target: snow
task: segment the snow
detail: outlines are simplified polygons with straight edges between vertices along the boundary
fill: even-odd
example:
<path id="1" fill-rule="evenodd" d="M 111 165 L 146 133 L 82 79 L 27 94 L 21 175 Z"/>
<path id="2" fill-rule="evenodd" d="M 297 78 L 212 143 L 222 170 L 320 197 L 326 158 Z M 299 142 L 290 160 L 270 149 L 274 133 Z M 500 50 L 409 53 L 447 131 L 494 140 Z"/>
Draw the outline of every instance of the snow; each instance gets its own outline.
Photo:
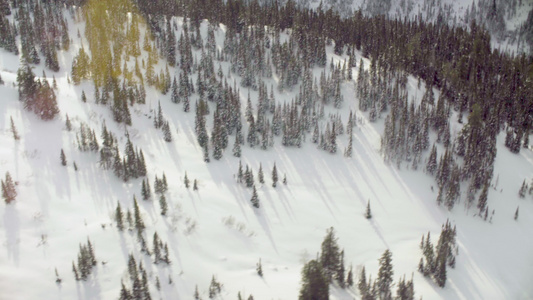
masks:
<path id="1" fill-rule="evenodd" d="M 346 134 L 339 138 L 338 153 L 333 155 L 317 149 L 309 140 L 300 148 L 285 148 L 277 137 L 274 148 L 267 151 L 243 147 L 241 162 L 253 168 L 255 179 L 261 162 L 267 183 L 258 186 L 261 208 L 255 209 L 250 205 L 251 190 L 235 182 L 239 159 L 231 156 L 231 148 L 226 150 L 222 159 L 206 164 L 194 132 L 194 112 L 183 113 L 181 105 L 172 104 L 169 98 L 147 88 L 147 105 L 136 105 L 132 111 L 132 127 L 127 128 L 133 144 L 144 151 L 151 187 L 155 177 L 165 172 L 169 185 L 166 197 L 169 204 L 168 217 L 160 216 L 158 200 L 144 201 L 140 198 L 141 178 L 124 182 L 97 165 L 98 154 L 77 151 L 75 132 L 84 121 L 99 134 L 102 122 L 118 136 L 121 152 L 126 141 L 124 126 L 114 123 L 109 109 L 95 104 L 91 85 L 87 82 L 75 87 L 66 83 L 72 58 L 82 43 L 76 37 L 69 53 L 60 52 L 61 70 L 56 73 L 46 70 L 50 80 L 53 74 L 59 85 L 58 100 L 61 113 L 54 121 L 44 122 L 22 108 L 15 85 L 18 57 L 2 51 L 0 57 L 0 73 L 6 84 L 0 87 L 0 176 L 9 171 L 17 182 L 18 198 L 12 205 L 0 204 L 0 289 L 4 299 L 83 299 L 118 299 L 121 281 L 128 282 L 127 262 L 130 252 L 146 267 L 153 299 L 190 299 L 197 284 L 203 299 L 207 299 L 209 283 L 213 274 L 224 286 L 220 299 L 235 299 L 239 291 L 247 297 L 251 293 L 257 299 L 294 299 L 298 297 L 301 268 L 305 262 L 316 257 L 327 228 L 334 227 L 345 256 L 346 266 L 353 265 L 356 276 L 362 266 L 375 278 L 378 267 L 377 260 L 386 248 L 392 250 L 395 280 L 404 275 L 414 277 L 416 296 L 426 299 L 529 299 L 533 297 L 533 288 L 530 283 L 533 266 L 531 230 L 533 226 L 533 202 L 531 198 L 519 199 L 517 192 L 523 180 L 533 175 L 533 152 L 524 148 L 519 155 L 511 154 L 503 145 L 504 135 L 499 137 L 494 179 L 499 182 L 489 194 L 489 207 L 496 211 L 491 223 L 484 222 L 459 203 L 452 212 L 436 205 L 437 190 L 432 191 L 434 180 L 422 172 L 386 165 L 379 152 L 384 116 L 376 123 L 369 123 L 366 113 L 358 112 L 352 84 L 343 85 L 345 103 L 341 111 L 328 107 L 326 113 L 340 113 L 346 123 L 350 107 L 360 120 L 354 130 L 354 154 L 352 158 L 343 157 L 342 152 L 347 142 Z M 448 219 L 457 226 L 459 251 L 456 269 L 449 269 L 446 287 L 442 289 L 416 271 L 422 253 L 418 247 L 421 235 L 430 231 L 435 243 L 441 226 Z M 142 254 L 133 232 L 117 232 L 112 216 L 118 201 L 124 209 L 132 209 L 134 194 L 138 200 L 147 229 L 146 240 L 150 247 L 155 230 L 170 247 L 172 265 L 152 265 L 151 258 Z M 79 245 L 88 239 L 92 241 L 99 264 L 87 282 L 74 280 L 71 264 L 76 259 Z M 165 143 L 160 132 L 154 128 L 150 116 L 159 99 L 166 119 L 171 123 L 173 143 Z M 357 290 L 332 288 L 331 299 L 359 298 Z M 288 184 L 272 188 L 270 173 L 275 162 L 281 179 L 287 174 Z M 191 181 L 198 179 L 200 191 L 185 188 L 183 182 L 185 171 Z M 11 115 L 22 138 L 15 142 L 9 132 Z M 290 101 L 296 95 L 296 87 L 293 92 L 275 93 L 277 101 Z M 424 91 L 416 89 L 415 78 L 410 78 L 410 95 L 422 96 Z M 363 215 L 369 199 L 374 217 L 368 221 Z M 69 166 L 61 166 L 59 156 L 61 148 L 65 151 Z M 261 258 L 265 277 L 256 275 L 255 266 Z M 67 112 L 75 129 L 69 133 L 64 125 Z M 161 292 L 155 289 L 155 276 L 160 276 Z M 82 89 L 87 93 L 88 103 L 80 102 Z M 63 280 L 59 285 L 55 283 L 55 268 Z M 219 29 L 216 42 L 221 46 L 223 34 Z M 513 214 L 519 204 L 520 216 L 515 222 Z M 243 108 L 248 91 L 241 89 Z M 33 70 L 39 77 L 42 72 L 42 64 Z M 328 47 L 328 62 L 333 57 L 332 49 Z M 228 74 L 228 64 L 223 62 L 224 73 Z M 74 31 L 84 24 L 71 24 Z M 79 170 L 75 171 L 72 164 L 75 160 Z M 170 274 L 174 284 L 167 284 Z M 255 102 L 258 94 L 251 92 Z"/>

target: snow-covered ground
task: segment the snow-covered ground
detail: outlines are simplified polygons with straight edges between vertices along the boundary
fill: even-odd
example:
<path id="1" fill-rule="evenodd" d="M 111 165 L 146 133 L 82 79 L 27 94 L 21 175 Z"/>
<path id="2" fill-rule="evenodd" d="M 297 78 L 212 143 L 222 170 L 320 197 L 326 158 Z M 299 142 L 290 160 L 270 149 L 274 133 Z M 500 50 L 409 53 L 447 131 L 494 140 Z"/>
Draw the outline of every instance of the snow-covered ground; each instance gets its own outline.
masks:
<path id="1" fill-rule="evenodd" d="M 356 275 L 362 266 L 376 278 L 379 258 L 385 249 L 392 250 L 395 279 L 403 275 L 413 276 L 417 299 L 533 299 L 532 275 L 533 271 L 533 199 L 519 199 L 518 192 L 523 179 L 533 177 L 533 152 L 524 148 L 519 155 L 511 154 L 503 145 L 504 136 L 499 137 L 493 184 L 488 204 L 495 211 L 491 224 L 474 216 L 476 209 L 467 210 L 461 203 L 451 212 L 436 205 L 437 189 L 433 190 L 434 180 L 420 171 L 413 171 L 385 164 L 379 152 L 383 119 L 371 124 L 359 110 L 352 83 L 343 85 L 344 107 L 338 110 L 328 107 L 325 113 L 341 113 L 343 123 L 347 121 L 350 108 L 357 112 L 358 123 L 354 131 L 354 156 L 346 159 L 341 153 L 347 142 L 346 134 L 339 138 L 339 152 L 333 155 L 317 149 L 309 140 L 300 148 L 285 148 L 278 137 L 273 149 L 265 151 L 244 146 L 241 159 L 233 157 L 229 147 L 220 161 L 205 162 L 194 131 L 194 112 L 184 113 L 181 106 L 171 103 L 170 98 L 148 88 L 147 104 L 132 108 L 132 126 L 127 128 L 131 141 L 144 152 L 151 186 L 156 176 L 167 175 L 169 214 L 161 217 L 157 200 L 141 201 L 141 179 L 124 182 L 98 166 L 98 154 L 77 151 L 75 132 L 83 121 L 99 134 L 103 122 L 119 137 L 120 151 L 124 150 L 125 128 L 113 122 L 110 109 L 94 104 L 93 89 L 88 82 L 76 87 L 67 83 L 72 57 L 81 42 L 76 37 L 69 53 L 60 52 L 61 72 L 46 71 L 49 80 L 55 75 L 59 88 L 57 94 L 61 114 L 53 121 L 45 122 L 21 108 L 15 85 L 19 57 L 2 51 L 0 57 L 0 73 L 5 82 L 0 88 L 0 176 L 9 171 L 17 183 L 18 199 L 10 205 L 0 204 L 0 299 L 118 299 L 121 281 L 128 282 L 127 261 L 130 253 L 143 263 L 149 276 L 152 299 L 191 299 L 197 284 L 203 299 L 208 299 L 208 287 L 213 274 L 224 286 L 220 299 L 236 299 L 239 291 L 243 296 L 253 294 L 256 299 L 296 299 L 300 288 L 301 268 L 305 262 L 316 257 L 327 228 L 334 226 L 348 266 L 352 264 Z M 430 231 L 435 243 L 441 226 L 448 219 L 457 226 L 458 255 L 456 269 L 449 269 L 447 286 L 442 289 L 416 271 L 421 254 L 419 247 L 421 235 Z M 169 246 L 171 265 L 153 265 L 150 257 L 141 253 L 134 233 L 117 231 L 112 217 L 118 201 L 124 209 L 132 209 L 134 194 L 138 200 L 147 229 L 148 245 L 155 230 Z M 71 262 L 76 260 L 80 243 L 85 243 L 88 237 L 92 241 L 99 264 L 88 281 L 75 281 Z M 261 207 L 255 210 L 250 203 L 252 190 L 235 182 L 239 161 L 253 169 Z M 151 117 L 159 101 L 170 124 L 174 141 L 166 144 L 160 131 L 153 127 Z M 332 288 L 331 299 L 360 298 L 355 288 L 346 290 Z M 270 173 L 275 162 L 281 179 L 285 173 L 289 184 L 271 187 Z M 197 178 L 199 190 L 185 189 L 183 181 L 185 171 L 191 181 Z M 11 116 L 22 138 L 16 142 L 9 131 Z M 424 90 L 417 90 L 416 79 L 409 78 L 410 93 L 421 97 Z M 263 185 L 257 184 L 257 172 L 261 162 L 267 182 Z M 277 101 L 290 101 L 296 93 L 276 93 Z M 373 218 L 368 220 L 363 216 L 368 200 L 371 204 Z M 259 277 L 254 269 L 261 258 L 265 277 Z M 61 166 L 59 157 L 61 148 L 65 151 L 68 167 Z M 64 126 L 67 112 L 75 130 L 68 132 Z M 161 291 L 157 291 L 154 284 L 156 275 L 161 279 Z M 217 43 L 222 46 L 223 30 L 217 30 Z M 243 108 L 249 91 L 241 89 Z M 80 101 L 82 89 L 88 96 L 87 104 Z M 55 268 L 64 281 L 56 285 Z M 517 205 L 521 208 L 518 220 L 513 219 Z M 42 64 L 33 70 L 39 77 L 42 73 Z M 252 99 L 257 101 L 257 92 L 251 92 Z M 328 63 L 333 55 L 329 48 Z M 229 66 L 224 62 L 225 75 Z M 170 275 L 174 283 L 167 283 Z"/>

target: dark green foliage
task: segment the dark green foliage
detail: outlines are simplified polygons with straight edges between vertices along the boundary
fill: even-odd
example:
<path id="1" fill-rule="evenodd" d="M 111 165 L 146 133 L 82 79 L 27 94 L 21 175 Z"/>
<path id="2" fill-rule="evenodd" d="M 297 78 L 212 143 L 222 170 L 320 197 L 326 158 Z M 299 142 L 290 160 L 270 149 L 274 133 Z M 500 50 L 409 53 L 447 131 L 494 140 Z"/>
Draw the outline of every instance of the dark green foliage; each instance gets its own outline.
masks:
<path id="1" fill-rule="evenodd" d="M 353 274 L 352 266 L 350 266 L 350 270 L 349 268 L 348 273 L 346 279 L 346 285 L 348 288 L 352 287 L 354 283 Z"/>
<path id="2" fill-rule="evenodd" d="M 115 220 L 117 223 L 117 227 L 119 231 L 123 231 L 124 229 L 124 220 L 123 222 L 124 216 L 119 202 L 117 202 L 117 207 L 115 211 Z"/>
<path id="3" fill-rule="evenodd" d="M 400 300 L 414 300 L 414 285 L 412 277 L 411 280 L 407 281 L 405 279 L 405 275 L 398 281 L 397 286 L 398 286 L 397 290 L 396 297 L 395 299 Z"/>
<path id="4" fill-rule="evenodd" d="M 258 179 L 259 183 L 263 184 L 265 183 L 264 178 L 264 174 L 263 172 L 261 162 L 260 164 L 258 174 Z"/>
<path id="5" fill-rule="evenodd" d="M 259 197 L 258 199 L 257 191 L 255 185 L 253 187 L 252 196 L 251 200 L 250 200 L 252 204 L 255 208 L 259 208 L 260 206 Z"/>
<path id="6" fill-rule="evenodd" d="M 458 252 L 456 244 L 456 229 L 451 227 L 451 224 L 447 221 L 442 227 L 441 234 L 435 250 L 431 242 L 429 231 L 425 241 L 423 236 L 420 246 L 423 252 L 424 257 L 420 261 L 418 269 L 427 277 L 431 276 L 437 285 L 444 288 L 447 277 L 447 266 L 455 268 L 455 257 Z"/>
<path id="7" fill-rule="evenodd" d="M 53 90 L 49 85 L 47 80 L 41 81 L 39 80 L 35 80 L 35 75 L 29 65 L 24 61 L 17 72 L 17 81 L 19 96 L 19 100 L 22 101 L 26 110 L 32 111 L 36 114 L 43 120 L 51 120 L 59 113 L 59 109 L 57 105 L 56 96 Z"/>
<path id="8" fill-rule="evenodd" d="M 95 257 L 94 250 L 89 239 L 86 246 L 81 244 L 80 245 L 79 253 L 77 259 L 77 268 L 73 261 L 73 271 L 75 275 L 76 280 L 87 280 L 88 277 L 92 272 L 93 267 L 95 267 L 97 263 Z"/>
<path id="9" fill-rule="evenodd" d="M 376 280 L 377 287 L 378 291 L 378 295 L 379 299 L 392 299 L 392 294 L 391 290 L 393 279 L 394 271 L 393 273 L 392 258 L 392 253 L 387 249 L 379 260 L 379 267 L 378 276 Z"/>
<path id="10" fill-rule="evenodd" d="M 340 258 L 340 250 L 337 242 L 337 238 L 333 227 L 332 227 L 327 230 L 327 233 L 323 241 L 321 246 L 320 261 L 324 274 L 331 283 L 335 275 L 338 271 L 341 263 Z"/>
<path id="11" fill-rule="evenodd" d="M 167 213 L 168 207 L 167 203 L 166 198 L 163 193 L 162 195 L 161 193 L 159 200 L 160 207 L 161 211 L 161 215 L 165 216 Z"/>
<path id="12" fill-rule="evenodd" d="M 141 216 L 140 210 L 135 196 L 133 197 L 134 203 L 134 216 L 135 228 L 139 234 L 143 232 L 145 228 L 145 225 Z"/>
<path id="13" fill-rule="evenodd" d="M 329 282 L 327 276 L 322 268 L 322 264 L 315 260 L 311 260 L 305 264 L 302 270 L 302 278 L 301 280 L 302 284 L 299 295 L 299 300 L 325 300 L 329 299 Z"/>
<path id="14" fill-rule="evenodd" d="M 278 180 L 278 177 L 277 170 L 275 162 L 272 170 L 272 186 L 275 188 L 277 184 Z"/>

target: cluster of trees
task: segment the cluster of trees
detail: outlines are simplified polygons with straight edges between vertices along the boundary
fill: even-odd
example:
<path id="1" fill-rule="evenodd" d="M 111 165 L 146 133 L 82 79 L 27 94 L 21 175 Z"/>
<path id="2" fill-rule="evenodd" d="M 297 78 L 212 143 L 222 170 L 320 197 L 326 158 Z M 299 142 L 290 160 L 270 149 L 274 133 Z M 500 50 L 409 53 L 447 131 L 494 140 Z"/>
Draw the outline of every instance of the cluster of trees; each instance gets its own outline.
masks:
<path id="1" fill-rule="evenodd" d="M 23 60 L 21 65 L 17 72 L 17 80 L 19 99 L 23 104 L 24 108 L 29 111 L 33 111 L 37 115 L 44 120 L 51 120 L 59 113 L 59 109 L 57 105 L 56 96 L 53 89 L 46 78 L 41 79 L 37 78 L 33 72 L 32 68 L 27 62 Z"/>
<path id="2" fill-rule="evenodd" d="M 151 298 L 148 281 L 148 277 L 145 268 L 144 268 L 141 260 L 137 267 L 137 263 L 133 254 L 129 254 L 128 265 L 129 282 L 131 283 L 131 287 L 129 290 L 126 286 L 123 281 L 121 284 L 121 288 L 119 298 L 121 300 L 150 300 Z"/>
<path id="3" fill-rule="evenodd" d="M 442 230 L 436 247 L 433 246 L 429 231 L 425 238 L 423 234 L 420 246 L 421 251 L 422 249 L 423 256 L 420 260 L 418 269 L 424 276 L 432 278 L 440 287 L 444 287 L 447 279 L 447 267 L 454 268 L 456 260 L 455 258 L 458 253 L 458 248 L 456 244 L 456 228 L 451 226 L 450 222 L 448 221 L 442 226 Z"/>
<path id="4" fill-rule="evenodd" d="M 305 300 L 318 299 L 325 300 L 329 299 L 329 284 L 335 282 L 342 288 L 351 288 L 354 284 L 354 277 L 351 266 L 346 275 L 344 256 L 344 252 L 338 245 L 336 236 L 333 228 L 329 228 L 326 235 L 322 243 L 321 252 L 318 258 L 310 261 L 305 264 L 302 270 L 302 285 L 300 291 L 299 300 Z M 371 276 L 367 279 L 365 268 L 362 268 L 357 285 L 362 299 L 369 300 L 378 299 L 382 300 L 389 299 L 393 299 L 393 276 L 392 253 L 387 249 L 383 254 L 379 260 L 379 271 L 376 279 L 372 281 Z M 396 295 L 395 299 L 408 300 L 414 299 L 414 290 L 413 279 L 406 281 L 405 276 L 398 281 Z"/>
<path id="5" fill-rule="evenodd" d="M 5 180 L 1 180 L 2 193 L 2 197 L 7 204 L 8 204 L 15 200 L 17 195 L 17 193 L 15 183 L 12 178 L 9 172 L 6 172 L 5 176 Z"/>
<path id="6" fill-rule="evenodd" d="M 529 184 L 529 186 L 527 182 L 525 178 L 520 188 L 518 193 L 520 198 L 525 198 L 526 194 L 533 195 L 533 178 Z"/>
<path id="7" fill-rule="evenodd" d="M 89 239 L 88 239 L 86 245 L 79 244 L 79 251 L 77 259 L 77 268 L 74 260 L 72 263 L 72 269 L 76 280 L 87 280 L 91 273 L 93 269 L 97 264 L 96 257 L 95 259 L 94 249 Z"/>

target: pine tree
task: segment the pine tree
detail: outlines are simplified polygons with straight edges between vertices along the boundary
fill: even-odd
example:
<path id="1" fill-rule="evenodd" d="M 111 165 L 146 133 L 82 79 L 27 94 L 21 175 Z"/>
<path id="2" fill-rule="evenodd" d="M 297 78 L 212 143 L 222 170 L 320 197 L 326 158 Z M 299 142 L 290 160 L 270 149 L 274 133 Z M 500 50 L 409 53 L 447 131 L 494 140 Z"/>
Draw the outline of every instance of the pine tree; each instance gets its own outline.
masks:
<path id="1" fill-rule="evenodd" d="M 259 199 L 257 193 L 257 191 L 255 185 L 253 185 L 253 189 L 252 196 L 251 200 L 250 200 L 252 204 L 255 208 L 259 208 L 260 206 Z"/>
<path id="2" fill-rule="evenodd" d="M 115 211 L 115 220 L 117 223 L 117 227 L 119 231 L 123 231 L 124 230 L 124 226 L 123 219 L 124 218 L 122 210 L 119 202 L 117 202 L 117 207 Z"/>
<path id="3" fill-rule="evenodd" d="M 235 139 L 234 146 L 232 152 L 234 157 L 241 157 L 241 148 L 239 139 L 237 134 L 235 137 Z"/>
<path id="4" fill-rule="evenodd" d="M 277 184 L 278 180 L 278 177 L 277 170 L 275 162 L 273 167 L 272 174 L 272 182 L 273 180 L 272 187 L 274 187 L 275 188 Z"/>
<path id="5" fill-rule="evenodd" d="M 159 200 L 160 207 L 161 211 L 161 215 L 165 216 L 167 213 L 168 208 L 166 198 L 164 195 L 165 194 L 161 194 Z"/>
<path id="6" fill-rule="evenodd" d="M 14 123 L 13 119 L 14 118 L 10 117 L 10 129 L 13 135 L 14 140 L 18 140 L 20 139 L 20 135 L 19 135 Z"/>
<path id="7" fill-rule="evenodd" d="M 263 273 L 261 259 L 258 260 L 260 261 L 256 264 L 256 268 L 257 274 L 261 277 L 263 277 Z"/>
<path id="8" fill-rule="evenodd" d="M 380 268 L 379 266 L 378 276 L 376 280 L 378 290 L 378 294 L 380 299 L 392 299 L 391 287 L 392 285 L 394 271 L 393 273 L 392 258 L 392 253 L 387 249 L 379 260 Z"/>
<path id="9" fill-rule="evenodd" d="M 337 240 L 333 226 L 327 230 L 327 233 L 322 243 L 321 247 L 320 262 L 325 274 L 327 279 L 332 282 L 334 276 L 337 272 L 340 267 L 340 254 L 339 247 L 337 243 Z"/>
<path id="10" fill-rule="evenodd" d="M 517 208 L 514 215 L 514 220 L 517 220 L 519 215 L 519 207 L 517 207 Z"/>
<path id="11" fill-rule="evenodd" d="M 285 173 L 282 181 L 284 185 L 287 185 L 287 178 Z"/>
<path id="12" fill-rule="evenodd" d="M 171 142 L 172 140 L 172 136 L 170 128 L 168 121 L 163 124 L 162 129 L 164 136 L 164 140 L 167 142 Z"/>
<path id="13" fill-rule="evenodd" d="M 2 197 L 5 201 L 8 204 L 13 201 L 14 201 L 17 195 L 15 184 L 9 172 L 6 172 L 5 178 L 5 182 L 4 180 L 1 181 L 2 191 Z"/>
<path id="14" fill-rule="evenodd" d="M 367 299 L 370 291 L 370 281 L 367 285 L 367 281 L 366 275 L 365 268 L 363 265 L 360 276 L 359 275 L 358 288 L 359 292 L 362 298 L 363 299 Z"/>
<path id="15" fill-rule="evenodd" d="M 264 180 L 264 176 L 261 163 L 260 164 L 258 173 L 258 177 L 259 183 L 263 184 L 265 183 Z"/>
<path id="16" fill-rule="evenodd" d="M 194 295 L 193 294 L 194 300 L 199 300 L 201 299 L 200 296 L 198 288 L 198 285 L 196 285 Z"/>
<path id="17" fill-rule="evenodd" d="M 372 218 L 372 215 L 370 205 L 370 199 L 367 204 L 365 215 L 365 218 L 370 219 Z"/>
<path id="18" fill-rule="evenodd" d="M 325 300 L 329 299 L 329 284 L 328 279 L 320 263 L 316 260 L 312 260 L 305 264 L 302 270 L 302 284 L 299 295 L 299 300 Z"/>
<path id="19" fill-rule="evenodd" d="M 526 192 L 528 189 L 528 184 L 527 186 L 526 180 L 524 180 L 518 193 L 520 198 L 525 198 Z"/>
<path id="20" fill-rule="evenodd" d="M 335 275 L 335 279 L 336 279 L 338 283 L 341 288 L 345 288 L 346 286 L 345 275 L 344 256 L 344 250 L 342 250 L 340 254 L 340 258 L 339 265 L 337 271 Z"/>
<path id="21" fill-rule="evenodd" d="M 193 191 L 197 191 L 198 189 L 197 179 L 194 179 L 193 184 Z"/>
<path id="22" fill-rule="evenodd" d="M 65 154 L 63 150 L 64 149 L 61 149 L 60 156 L 61 164 L 62 166 L 66 166 L 67 164 L 67 162 Z"/>
<path id="23" fill-rule="evenodd" d="M 187 175 L 187 172 L 185 172 L 184 180 L 184 184 L 186 188 L 189 188 L 190 182 Z"/>
<path id="24" fill-rule="evenodd" d="M 346 285 L 348 288 L 352 287 L 354 283 L 353 278 L 353 272 L 352 268 L 353 269 L 351 265 L 350 266 L 346 279 Z"/>
<path id="25" fill-rule="evenodd" d="M 137 201 L 135 196 L 133 197 L 134 203 L 134 211 L 135 227 L 140 235 L 141 232 L 142 233 L 145 228 L 145 226 L 141 216 Z"/>
<path id="26" fill-rule="evenodd" d="M 72 125 L 68 115 L 67 113 L 66 117 L 65 126 L 68 131 L 71 131 L 72 129 Z"/>

